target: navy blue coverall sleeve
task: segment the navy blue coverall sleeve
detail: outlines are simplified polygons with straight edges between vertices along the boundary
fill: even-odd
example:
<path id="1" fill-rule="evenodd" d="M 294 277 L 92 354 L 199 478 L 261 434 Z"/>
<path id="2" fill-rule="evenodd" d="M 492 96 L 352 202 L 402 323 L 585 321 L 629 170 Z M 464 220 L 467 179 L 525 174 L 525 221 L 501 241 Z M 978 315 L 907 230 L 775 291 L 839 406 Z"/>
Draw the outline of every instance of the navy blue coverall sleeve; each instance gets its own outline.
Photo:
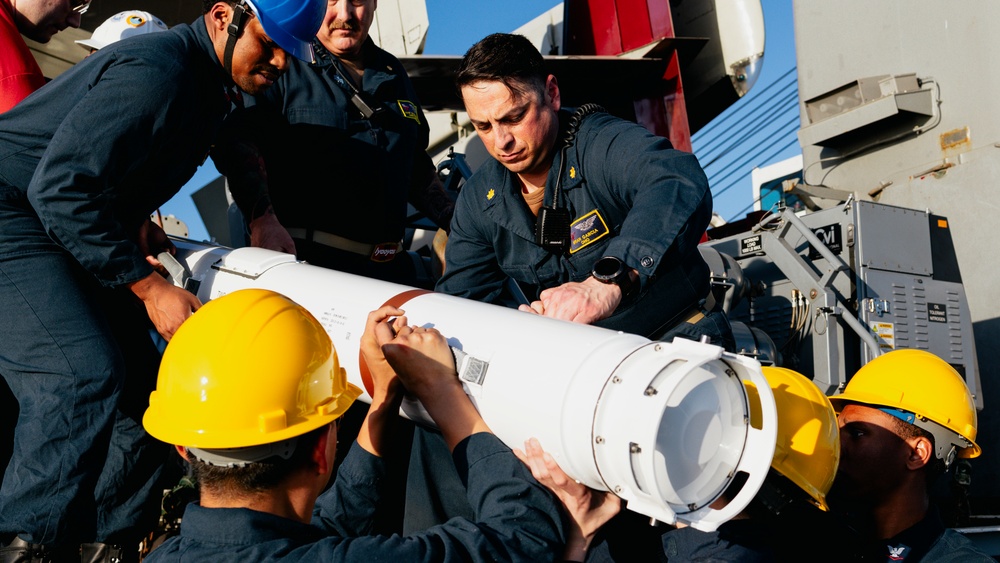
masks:
<path id="1" fill-rule="evenodd" d="M 526 466 L 517 459 L 508 447 L 492 434 L 480 433 L 469 437 L 455 449 L 455 459 L 463 478 L 467 476 L 468 498 L 476 514 L 477 522 L 456 518 L 420 533 L 407 536 L 365 536 L 365 520 L 370 520 L 378 494 L 370 494 L 384 470 L 381 461 L 354 444 L 331 489 L 319 497 L 312 523 L 332 533 L 344 535 L 321 560 L 340 561 L 366 561 L 381 560 L 398 562 L 479 561 L 560 561 L 565 541 L 560 505 L 553 495 L 533 478 Z M 374 470 L 374 477 L 365 474 Z"/>
<path id="2" fill-rule="evenodd" d="M 116 189 L 117 184 L 148 159 L 148 155 L 171 149 L 164 143 L 173 137 L 159 132 L 195 125 L 186 123 L 182 108 L 196 103 L 188 98 L 193 89 L 163 80 L 163 70 L 136 58 L 112 61 L 101 73 L 101 78 L 71 109 L 51 140 L 28 186 L 29 199 L 50 236 L 64 247 L 106 286 L 116 286 L 137 281 L 153 271 L 131 236 L 130 230 L 139 225 L 124 226 L 115 211 L 123 195 Z M 145 88 L 139 93 L 135 85 L 157 83 L 157 88 Z M 108 135 L 108 123 L 114 123 L 117 130 Z M 130 197 L 142 199 L 153 195 L 136 194 Z M 131 110 L 126 115 L 120 111 L 125 106 Z M 158 202 L 149 203 L 150 212 Z"/>
<path id="3" fill-rule="evenodd" d="M 600 178 L 611 197 L 619 199 L 628 210 L 618 235 L 611 239 L 603 254 L 618 257 L 637 270 L 645 280 L 660 267 L 661 262 L 682 231 L 689 230 L 695 245 L 711 219 L 711 197 L 707 177 L 694 155 L 672 149 L 669 141 L 631 123 L 603 116 L 594 116 L 580 134 L 589 137 L 578 141 L 587 152 L 579 157 L 586 177 Z"/>

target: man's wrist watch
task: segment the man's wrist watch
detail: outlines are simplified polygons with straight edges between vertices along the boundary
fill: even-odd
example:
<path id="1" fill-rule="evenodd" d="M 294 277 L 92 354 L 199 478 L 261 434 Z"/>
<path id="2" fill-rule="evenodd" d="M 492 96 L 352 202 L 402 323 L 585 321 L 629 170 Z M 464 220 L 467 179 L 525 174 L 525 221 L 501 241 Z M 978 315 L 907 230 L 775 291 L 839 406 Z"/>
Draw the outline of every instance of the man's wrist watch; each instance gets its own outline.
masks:
<path id="1" fill-rule="evenodd" d="M 597 281 L 607 284 L 614 284 L 619 286 L 621 290 L 623 298 L 630 295 L 636 289 L 636 282 L 632 279 L 630 269 L 623 261 L 616 257 L 610 256 L 605 256 L 598 260 L 594 265 L 591 274 Z"/>

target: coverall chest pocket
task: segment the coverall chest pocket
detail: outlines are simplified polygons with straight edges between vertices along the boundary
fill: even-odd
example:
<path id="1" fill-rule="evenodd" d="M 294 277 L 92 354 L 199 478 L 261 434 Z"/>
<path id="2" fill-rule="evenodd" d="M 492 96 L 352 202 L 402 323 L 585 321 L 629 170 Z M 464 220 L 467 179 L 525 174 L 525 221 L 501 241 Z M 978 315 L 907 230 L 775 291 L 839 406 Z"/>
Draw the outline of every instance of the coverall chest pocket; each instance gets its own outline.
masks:
<path id="1" fill-rule="evenodd" d="M 560 257 L 534 245 L 526 246 L 507 253 L 501 259 L 502 269 L 512 278 L 521 283 L 533 286 L 537 286 L 539 290 L 556 286 L 570 279 L 569 273 Z"/>

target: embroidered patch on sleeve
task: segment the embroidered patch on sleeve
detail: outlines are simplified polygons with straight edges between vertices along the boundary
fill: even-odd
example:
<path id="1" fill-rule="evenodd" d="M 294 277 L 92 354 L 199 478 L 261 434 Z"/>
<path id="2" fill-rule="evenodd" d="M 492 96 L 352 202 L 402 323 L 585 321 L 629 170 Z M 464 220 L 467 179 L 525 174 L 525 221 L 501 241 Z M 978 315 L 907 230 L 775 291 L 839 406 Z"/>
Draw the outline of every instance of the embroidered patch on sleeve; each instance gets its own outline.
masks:
<path id="1" fill-rule="evenodd" d="M 420 122 L 418 106 L 412 102 L 405 100 L 397 100 L 401 112 L 404 117 L 415 120 L 419 124 Z"/>
<path id="2" fill-rule="evenodd" d="M 609 230 L 605 222 L 598 211 L 595 209 L 572 221 L 570 234 L 571 240 L 570 255 L 598 240 L 608 234 Z"/>

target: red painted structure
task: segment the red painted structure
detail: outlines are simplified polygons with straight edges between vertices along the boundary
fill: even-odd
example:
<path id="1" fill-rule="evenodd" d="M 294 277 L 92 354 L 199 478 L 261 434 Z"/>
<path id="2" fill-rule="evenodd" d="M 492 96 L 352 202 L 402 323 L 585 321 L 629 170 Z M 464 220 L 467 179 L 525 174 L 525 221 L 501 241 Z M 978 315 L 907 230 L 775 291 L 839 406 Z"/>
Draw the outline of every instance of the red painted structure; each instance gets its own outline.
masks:
<path id="1" fill-rule="evenodd" d="M 565 55 L 590 55 L 617 56 L 675 36 L 671 11 L 668 0 L 566 0 Z M 660 97 L 649 97 L 633 101 L 636 120 L 653 133 L 669 138 L 677 149 L 692 152 L 691 133 L 687 115 L 679 54 L 675 49 L 663 56 L 668 58 L 667 68 L 662 78 L 664 94 Z"/>

